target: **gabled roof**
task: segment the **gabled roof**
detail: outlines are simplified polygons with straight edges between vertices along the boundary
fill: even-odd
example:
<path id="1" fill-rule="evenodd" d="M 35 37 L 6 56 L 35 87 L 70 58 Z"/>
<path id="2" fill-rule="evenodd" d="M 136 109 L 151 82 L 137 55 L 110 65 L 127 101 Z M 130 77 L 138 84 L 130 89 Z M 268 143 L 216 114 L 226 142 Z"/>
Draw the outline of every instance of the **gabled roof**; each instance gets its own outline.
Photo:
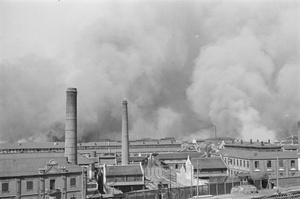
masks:
<path id="1" fill-rule="evenodd" d="M 172 153 L 162 153 L 158 154 L 155 158 L 162 161 L 165 160 L 182 160 L 182 159 L 186 160 L 188 157 L 193 158 L 199 158 L 204 156 L 204 154 L 203 153 L 195 152 L 176 152 Z"/>
<path id="2" fill-rule="evenodd" d="M 227 168 L 225 164 L 221 158 L 200 158 L 196 159 L 192 159 L 191 161 L 194 168 L 197 168 L 197 166 L 200 170 L 205 169 L 227 169 Z"/>
<path id="3" fill-rule="evenodd" d="M 134 175 L 143 175 L 143 172 L 141 166 L 138 164 L 130 164 L 128 165 L 106 165 L 106 176 L 117 176 Z"/>
<path id="4" fill-rule="evenodd" d="M 26 176 L 39 175 L 39 169 L 47 167 L 47 163 L 56 162 L 60 168 L 65 167 L 68 172 L 82 172 L 82 168 L 79 166 L 74 164 L 68 163 L 65 157 L 56 155 L 52 156 L 44 154 L 42 155 L 46 155 L 45 157 L 41 156 L 35 156 L 36 154 L 30 154 L 26 155 L 22 154 L 11 155 L 1 155 L 0 162 L 0 179 L 1 177 L 5 177 Z M 30 157 L 29 155 L 30 155 L 34 155 Z"/>

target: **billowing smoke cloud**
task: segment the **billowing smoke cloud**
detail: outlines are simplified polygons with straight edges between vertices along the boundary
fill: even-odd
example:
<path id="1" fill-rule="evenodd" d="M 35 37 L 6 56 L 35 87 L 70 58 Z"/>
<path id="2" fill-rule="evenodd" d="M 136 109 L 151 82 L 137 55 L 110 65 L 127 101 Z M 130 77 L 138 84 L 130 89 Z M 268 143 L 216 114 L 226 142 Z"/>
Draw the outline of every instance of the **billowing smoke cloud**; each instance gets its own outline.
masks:
<path id="1" fill-rule="evenodd" d="M 222 33 L 216 41 L 203 47 L 195 63 L 195 68 L 192 79 L 192 83 L 187 92 L 188 98 L 201 120 L 210 121 L 217 126 L 221 134 L 246 139 L 255 138 L 275 140 L 276 136 L 281 137 L 295 131 L 295 122 L 299 117 L 299 91 L 300 80 L 299 55 L 299 24 L 295 20 L 299 6 L 293 8 L 286 5 L 296 5 L 291 2 L 284 6 L 280 3 L 272 5 L 264 5 L 264 3 L 248 7 L 229 7 L 229 11 L 218 16 L 227 20 L 226 26 L 235 27 L 229 32 Z M 213 26 L 217 27 L 216 33 L 224 21 L 217 17 L 207 23 L 208 27 Z M 213 11 L 217 12 L 224 7 L 217 6 Z M 240 17 L 236 19 L 236 13 L 244 12 Z"/>
<path id="2" fill-rule="evenodd" d="M 171 136 L 181 139 L 212 136 L 213 124 L 217 126 L 219 135 L 227 135 L 243 138 L 273 139 L 294 133 L 295 122 L 299 118 L 299 66 L 297 16 L 299 5 L 294 1 L 268 3 L 267 1 L 258 2 L 214 1 L 140 1 L 104 1 L 87 3 L 62 1 L 40 4 L 35 2 L 32 9 L 39 5 L 44 17 L 41 20 L 37 13 L 26 14 L 23 23 L 29 25 L 19 29 L 21 35 L 3 33 L 2 38 L 8 50 L 1 52 L 5 60 L 1 62 L 1 117 L 0 140 L 11 141 L 25 140 L 34 141 L 57 141 L 63 139 L 65 108 L 65 91 L 67 87 L 78 87 L 78 120 L 79 136 L 82 141 L 96 141 L 102 139 L 121 139 L 121 103 L 125 98 L 129 103 L 130 139 L 149 137 L 153 138 Z M 20 22 L 18 17 L 6 21 L 7 31 L 16 27 L 7 21 Z M 7 7 L 18 6 L 5 2 Z"/>

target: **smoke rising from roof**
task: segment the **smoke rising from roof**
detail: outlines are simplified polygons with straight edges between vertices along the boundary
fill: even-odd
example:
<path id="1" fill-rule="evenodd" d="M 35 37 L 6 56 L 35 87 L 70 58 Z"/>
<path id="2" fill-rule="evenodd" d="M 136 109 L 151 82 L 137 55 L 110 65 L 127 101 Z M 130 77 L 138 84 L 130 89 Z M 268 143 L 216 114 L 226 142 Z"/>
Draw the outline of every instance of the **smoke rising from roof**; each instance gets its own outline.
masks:
<path id="1" fill-rule="evenodd" d="M 1 94 L 1 123 L 0 140 L 10 141 L 48 139 L 52 140 L 53 135 L 61 139 L 64 131 L 65 103 L 65 88 L 70 87 L 78 87 L 78 130 L 80 141 L 95 141 L 99 139 L 121 139 L 121 101 L 128 100 L 130 139 L 149 137 L 176 137 L 180 139 L 196 136 L 213 136 L 213 125 L 217 126 L 219 136 L 231 136 L 246 139 L 273 139 L 291 134 L 296 132 L 296 121 L 300 119 L 299 68 L 299 3 L 295 1 L 254 1 L 250 2 L 224 1 L 99 1 L 82 2 L 60 1 L 32 2 L 26 5 L 21 3 L 5 1 L 1 2 L 6 9 L 3 15 L 2 22 L 4 31 L 1 35 L 4 47 L 1 51 Z M 40 12 L 35 12 L 37 6 Z M 52 127 L 59 124 L 57 128 Z"/>

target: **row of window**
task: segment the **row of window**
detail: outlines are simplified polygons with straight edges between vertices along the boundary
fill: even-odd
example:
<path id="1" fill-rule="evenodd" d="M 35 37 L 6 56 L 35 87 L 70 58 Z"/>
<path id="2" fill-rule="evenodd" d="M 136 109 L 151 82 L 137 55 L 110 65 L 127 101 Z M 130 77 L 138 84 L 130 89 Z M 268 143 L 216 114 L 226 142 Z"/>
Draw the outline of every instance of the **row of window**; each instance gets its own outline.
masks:
<path id="1" fill-rule="evenodd" d="M 2 192 L 9 192 L 9 182 L 2 182 Z M 33 181 L 27 181 L 26 184 L 26 188 L 28 191 L 33 189 Z M 50 184 L 49 189 L 51 190 L 55 189 L 55 179 L 51 179 L 50 182 Z M 76 178 L 70 178 L 70 186 L 72 187 L 76 186 Z"/>
<path id="2" fill-rule="evenodd" d="M 31 153 L 42 152 L 60 152 L 64 151 L 64 148 L 60 148 L 54 149 L 55 148 L 50 148 L 48 149 L 0 149 L 0 153 L 21 153 L 26 152 L 27 154 L 27 152 Z"/>
<path id="3" fill-rule="evenodd" d="M 129 148 L 171 148 L 169 147 L 175 148 L 179 148 L 182 146 L 179 144 L 175 145 L 173 144 L 171 145 L 130 145 Z M 116 145 L 118 146 L 78 146 L 78 149 L 83 150 L 100 149 L 121 149 L 121 145 Z"/>
<path id="4" fill-rule="evenodd" d="M 142 181 L 142 177 L 140 176 L 128 177 L 130 176 L 125 177 L 127 176 L 122 177 L 124 176 L 120 177 L 121 176 L 117 177 L 109 177 L 107 178 L 107 182 L 129 182 L 138 181 Z"/>
<path id="5" fill-rule="evenodd" d="M 233 158 L 229 158 L 228 160 L 228 164 L 234 165 L 235 167 L 235 165 L 238 166 L 245 167 L 249 168 L 249 161 L 247 160 L 248 161 L 244 160 L 241 160 Z M 227 163 L 227 158 L 223 159 L 225 160 L 225 163 Z"/>
<path id="6" fill-rule="evenodd" d="M 295 168 L 296 166 L 296 161 L 294 160 L 290 160 L 290 166 L 291 168 Z M 283 168 L 284 167 L 283 164 L 283 160 L 279 160 L 278 162 L 278 166 L 279 168 Z M 272 166 L 272 162 L 271 160 L 267 160 L 267 168 L 271 168 Z M 259 168 L 259 161 L 254 161 L 254 166 L 256 169 Z M 276 160 L 276 162 L 275 165 L 277 162 Z"/>

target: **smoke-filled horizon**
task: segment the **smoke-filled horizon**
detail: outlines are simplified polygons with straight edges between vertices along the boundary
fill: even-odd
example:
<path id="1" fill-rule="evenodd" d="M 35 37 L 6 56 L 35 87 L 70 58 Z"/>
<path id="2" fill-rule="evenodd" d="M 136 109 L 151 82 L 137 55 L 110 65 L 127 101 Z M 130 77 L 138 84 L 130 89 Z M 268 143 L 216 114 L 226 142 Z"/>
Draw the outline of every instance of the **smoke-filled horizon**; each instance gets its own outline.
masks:
<path id="1" fill-rule="evenodd" d="M 67 1 L 11 1 L 5 0 L 0 2 L 1 12 L 0 22 L 1 26 L 0 107 L 1 124 L 0 141 L 5 142 L 30 141 L 55 141 L 64 139 L 65 105 L 65 94 L 67 87 L 76 87 L 78 91 L 78 138 L 82 141 L 96 141 L 104 139 L 121 140 L 121 118 L 122 100 L 128 101 L 130 139 L 173 137 L 184 140 L 214 136 L 214 126 L 217 126 L 218 136 L 227 136 L 244 139 L 276 140 L 296 133 L 296 121 L 300 120 L 300 109 L 299 22 L 300 4 L 297 0 L 281 1 L 223 1 L 219 0 L 137 1 Z"/>

